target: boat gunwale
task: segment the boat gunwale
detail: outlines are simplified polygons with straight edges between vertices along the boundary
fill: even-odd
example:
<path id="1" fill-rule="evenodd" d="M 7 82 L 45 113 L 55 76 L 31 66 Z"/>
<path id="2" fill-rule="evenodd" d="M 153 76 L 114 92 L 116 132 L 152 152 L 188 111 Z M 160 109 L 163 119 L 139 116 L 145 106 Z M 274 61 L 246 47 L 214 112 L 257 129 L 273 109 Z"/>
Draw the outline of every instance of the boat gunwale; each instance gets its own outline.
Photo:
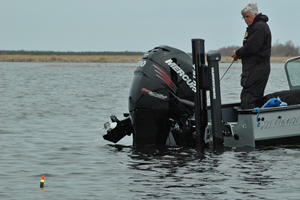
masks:
<path id="1" fill-rule="evenodd" d="M 273 112 L 278 111 L 280 112 L 290 110 L 300 109 L 300 104 L 295 104 L 297 105 L 280 106 L 274 107 L 263 108 L 253 109 L 239 109 L 237 110 L 238 114 L 251 114 L 256 115 L 259 113 L 257 112 L 262 113 Z"/>

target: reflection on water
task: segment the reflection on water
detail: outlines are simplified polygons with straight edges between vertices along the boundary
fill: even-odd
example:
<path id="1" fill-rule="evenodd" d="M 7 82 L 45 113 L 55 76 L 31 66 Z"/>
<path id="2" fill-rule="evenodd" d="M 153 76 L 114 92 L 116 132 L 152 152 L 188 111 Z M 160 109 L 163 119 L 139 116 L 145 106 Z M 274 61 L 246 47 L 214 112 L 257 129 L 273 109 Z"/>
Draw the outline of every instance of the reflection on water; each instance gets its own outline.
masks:
<path id="1" fill-rule="evenodd" d="M 281 180 L 286 178 L 280 176 L 286 173 L 279 170 L 287 169 L 284 162 L 278 160 L 278 156 L 285 156 L 286 161 L 290 159 L 286 156 L 294 156 L 295 152 L 299 157 L 299 150 L 292 152 L 288 149 L 277 149 L 271 152 L 262 151 L 242 152 L 227 151 L 220 155 L 217 155 L 207 152 L 205 158 L 201 160 L 197 159 L 197 153 L 194 149 L 171 148 L 160 150 L 153 150 L 149 152 L 139 151 L 132 152 L 131 156 L 132 160 L 129 166 L 138 171 L 139 176 L 135 176 L 135 182 L 158 192 L 154 196 L 157 198 L 171 198 L 173 194 L 177 194 L 182 198 L 192 198 L 190 197 L 200 198 L 205 197 L 209 199 L 228 199 L 261 198 L 270 197 L 282 199 L 287 195 L 285 191 L 288 188 L 282 184 Z M 146 197 L 153 196 L 152 191 L 147 194 L 147 190 L 139 196 Z M 294 166 L 289 163 L 289 167 L 296 169 L 299 163 Z M 290 194 L 287 196 L 293 196 L 296 194 Z M 290 152 L 289 155 L 286 151 Z M 276 158 L 272 154 L 277 156 Z"/>
<path id="2" fill-rule="evenodd" d="M 229 149 L 222 154 L 217 155 L 207 150 L 204 159 L 198 159 L 197 151 L 194 149 L 178 147 L 166 148 L 168 147 L 154 148 L 132 149 L 119 145 L 111 148 L 116 148 L 119 154 L 127 154 L 130 158 L 127 163 L 128 169 L 133 173 L 129 176 L 131 191 L 135 194 L 134 198 L 177 199 L 262 199 L 297 199 L 299 186 L 295 182 L 300 178 L 299 171 L 299 163 L 298 159 L 300 155 L 299 149 L 290 149 L 275 147 L 271 150 L 241 151 L 237 151 Z M 296 185 L 289 185 L 294 183 Z"/>

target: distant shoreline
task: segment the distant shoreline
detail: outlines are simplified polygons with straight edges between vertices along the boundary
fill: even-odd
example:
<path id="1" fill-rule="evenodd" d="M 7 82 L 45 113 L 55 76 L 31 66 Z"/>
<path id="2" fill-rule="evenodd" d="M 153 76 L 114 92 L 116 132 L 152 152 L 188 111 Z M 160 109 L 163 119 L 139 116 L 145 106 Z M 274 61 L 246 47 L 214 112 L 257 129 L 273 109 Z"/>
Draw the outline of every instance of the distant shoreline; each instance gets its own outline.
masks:
<path id="1" fill-rule="evenodd" d="M 137 55 L 91 55 L 93 56 L 87 55 L 0 55 L 0 62 L 39 62 L 62 63 L 137 63 L 142 57 L 143 56 Z M 289 59 L 294 57 L 271 57 L 271 63 L 284 63 Z M 224 56 L 223 58 L 222 56 L 220 63 L 230 63 L 234 60 L 229 56 Z M 240 63 L 240 60 L 236 62 Z"/>
<path id="2" fill-rule="evenodd" d="M 271 57 L 270 62 L 273 63 L 284 63 L 288 60 L 297 56 L 290 56 L 288 57 Z M 224 56 L 223 58 L 222 56 L 220 63 L 231 63 L 233 60 L 234 59 L 229 56 Z M 240 63 L 241 63 L 241 60 L 239 60 L 235 62 Z"/>

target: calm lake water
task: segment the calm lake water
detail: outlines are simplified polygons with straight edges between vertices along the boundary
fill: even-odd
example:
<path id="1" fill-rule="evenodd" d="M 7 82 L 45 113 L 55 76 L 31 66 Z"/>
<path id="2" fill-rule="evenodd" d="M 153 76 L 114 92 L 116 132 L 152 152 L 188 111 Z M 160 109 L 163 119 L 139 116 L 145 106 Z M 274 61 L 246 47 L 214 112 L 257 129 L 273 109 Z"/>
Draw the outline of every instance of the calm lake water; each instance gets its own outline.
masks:
<path id="1" fill-rule="evenodd" d="M 108 121 L 110 115 L 114 114 L 121 118 L 123 113 L 127 111 L 127 100 L 133 75 L 135 64 L 113 64 L 9 63 L 0 63 L 0 199 L 147 199 L 281 199 L 300 199 L 300 147 L 289 148 L 277 147 L 270 150 L 258 150 L 247 152 L 226 151 L 220 155 L 212 154 L 208 149 L 203 160 L 198 159 L 195 149 L 174 148 L 137 150 L 131 148 L 132 139 L 128 136 L 119 142 L 120 146 L 112 146 L 101 137 L 104 133 L 103 124 Z M 234 64 L 221 81 L 222 99 L 224 103 L 239 102 L 241 64 Z M 270 79 L 266 89 L 266 93 L 289 89 L 282 64 L 273 64 Z M 41 176 L 45 174 L 45 187 L 42 191 L 39 186 Z M 223 75 L 230 64 L 220 64 L 221 70 L 219 75 Z"/>

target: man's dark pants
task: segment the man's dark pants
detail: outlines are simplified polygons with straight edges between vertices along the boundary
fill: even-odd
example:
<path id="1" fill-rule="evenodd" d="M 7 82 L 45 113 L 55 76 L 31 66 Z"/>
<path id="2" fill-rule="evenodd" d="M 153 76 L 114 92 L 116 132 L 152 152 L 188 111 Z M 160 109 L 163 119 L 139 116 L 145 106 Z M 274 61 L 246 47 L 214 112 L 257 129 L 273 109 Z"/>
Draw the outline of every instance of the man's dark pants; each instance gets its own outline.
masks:
<path id="1" fill-rule="evenodd" d="M 240 96 L 241 100 L 241 105 L 242 109 L 252 109 L 256 107 L 260 107 L 263 105 L 263 101 L 262 101 L 264 93 L 265 88 L 267 83 L 270 72 L 270 63 L 268 62 L 262 62 L 258 64 L 248 65 L 245 68 L 243 65 L 243 72 L 241 76 L 241 85 L 243 88 Z"/>

